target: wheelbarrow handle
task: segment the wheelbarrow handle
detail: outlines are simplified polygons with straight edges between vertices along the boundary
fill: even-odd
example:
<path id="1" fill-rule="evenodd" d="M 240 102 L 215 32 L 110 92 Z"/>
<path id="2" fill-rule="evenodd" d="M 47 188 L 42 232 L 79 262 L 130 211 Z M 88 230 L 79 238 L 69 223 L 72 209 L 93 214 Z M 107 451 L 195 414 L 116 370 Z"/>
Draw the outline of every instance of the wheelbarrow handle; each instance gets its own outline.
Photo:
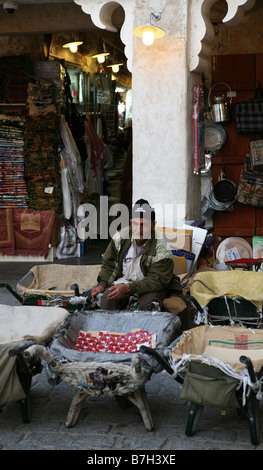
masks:
<path id="1" fill-rule="evenodd" d="M 242 355 L 239 359 L 242 364 L 246 364 L 245 365 L 248 371 L 250 378 L 252 382 L 252 383 L 256 383 L 257 380 L 255 374 L 252 362 L 248 356 Z"/>
<path id="2" fill-rule="evenodd" d="M 171 375 L 175 372 L 174 371 L 172 368 L 164 358 L 155 350 L 146 346 L 142 345 L 140 348 L 140 352 L 143 353 L 145 353 L 151 356 L 155 359 L 156 359 L 159 364 Z"/>
<path id="3" fill-rule="evenodd" d="M 70 288 L 75 291 L 75 296 L 79 297 L 80 295 L 79 288 L 78 284 L 75 283 L 71 285 Z"/>
<path id="4" fill-rule="evenodd" d="M 4 283 L 0 283 L 0 287 L 6 287 L 9 292 L 22 304 L 23 304 L 23 298 L 15 291 L 13 289 L 8 283 L 2 282 Z"/>
<path id="5" fill-rule="evenodd" d="M 58 363 L 54 360 L 52 355 L 51 354 L 46 348 L 47 347 L 38 344 L 34 344 L 25 350 L 24 353 L 25 358 L 30 358 L 36 356 L 45 361 L 50 366 L 54 368 L 57 367 Z"/>

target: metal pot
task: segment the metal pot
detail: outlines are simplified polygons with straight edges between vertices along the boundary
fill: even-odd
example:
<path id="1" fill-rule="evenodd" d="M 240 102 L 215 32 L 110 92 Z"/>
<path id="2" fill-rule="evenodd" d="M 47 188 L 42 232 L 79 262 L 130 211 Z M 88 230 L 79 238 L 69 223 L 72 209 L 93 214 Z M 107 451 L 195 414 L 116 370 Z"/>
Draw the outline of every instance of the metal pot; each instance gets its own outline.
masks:
<path id="1" fill-rule="evenodd" d="M 225 98 L 224 95 L 218 97 L 214 96 L 214 103 L 211 107 L 211 98 L 210 100 L 211 90 L 216 86 L 221 85 L 225 85 L 229 88 L 230 92 L 230 96 L 231 94 L 231 89 L 229 85 L 225 83 L 217 83 L 210 88 L 208 96 L 208 105 L 212 112 L 212 120 L 215 122 L 223 122 L 230 121 L 231 116 L 230 111 L 232 99 L 232 97 L 229 103 Z"/>
<path id="2" fill-rule="evenodd" d="M 214 99 L 214 103 L 212 106 L 212 113 L 213 121 L 216 122 L 221 122 L 230 121 L 230 107 L 229 103 L 225 100 L 224 96 L 220 96 L 222 97 L 215 97 Z"/>
<path id="3" fill-rule="evenodd" d="M 213 189 L 212 189 L 208 197 L 208 201 L 211 209 L 212 209 L 215 211 L 231 211 L 233 208 L 233 202 L 235 201 L 222 202 L 218 201 L 215 196 L 214 193 Z"/>
<path id="4" fill-rule="evenodd" d="M 231 202 L 230 203 L 235 201 L 237 193 L 237 187 L 235 183 L 227 178 L 226 173 L 226 168 L 224 163 L 223 167 L 218 180 L 215 184 L 213 188 L 213 194 L 217 201 L 227 203 Z"/>
<path id="5" fill-rule="evenodd" d="M 216 199 L 220 202 L 231 202 L 235 200 L 237 192 L 237 188 L 236 184 L 232 181 L 227 179 L 220 179 L 222 180 L 217 181 L 213 188 L 213 192 Z"/>

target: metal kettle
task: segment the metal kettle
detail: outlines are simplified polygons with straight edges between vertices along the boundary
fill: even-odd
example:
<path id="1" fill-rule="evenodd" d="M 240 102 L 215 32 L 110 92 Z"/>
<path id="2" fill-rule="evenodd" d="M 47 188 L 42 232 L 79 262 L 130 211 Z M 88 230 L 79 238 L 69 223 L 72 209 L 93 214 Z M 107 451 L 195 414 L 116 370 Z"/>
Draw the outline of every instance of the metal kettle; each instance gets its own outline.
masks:
<path id="1" fill-rule="evenodd" d="M 230 116 L 230 111 L 232 99 L 232 96 L 230 102 L 226 100 L 225 96 L 223 95 L 216 97 L 215 95 L 213 104 L 211 108 L 211 91 L 215 86 L 222 85 L 226 85 L 229 89 L 231 95 L 231 89 L 228 84 L 224 83 L 218 83 L 216 84 L 210 88 L 208 96 L 208 104 L 209 108 L 212 112 L 212 118 L 213 122 L 225 122 L 230 121 L 231 115 Z"/>

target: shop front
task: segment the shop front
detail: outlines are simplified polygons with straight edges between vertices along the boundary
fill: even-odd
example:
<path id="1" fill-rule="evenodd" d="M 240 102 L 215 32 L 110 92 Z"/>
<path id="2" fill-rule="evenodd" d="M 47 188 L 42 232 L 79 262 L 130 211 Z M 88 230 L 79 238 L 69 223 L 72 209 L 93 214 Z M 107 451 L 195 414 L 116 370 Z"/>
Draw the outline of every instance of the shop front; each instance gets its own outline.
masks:
<path id="1" fill-rule="evenodd" d="M 42 238 L 41 218 L 35 219 L 35 211 L 50 212 L 52 230 L 39 256 L 47 256 L 46 246 L 57 246 L 61 237 L 61 226 L 68 230 L 69 243 L 77 241 L 76 227 L 85 214 L 77 214 L 78 206 L 89 203 L 98 210 L 97 234 L 101 219 L 99 202 L 101 197 L 108 197 L 108 208 L 123 201 L 122 188 L 129 189 L 129 203 L 143 197 L 156 207 L 159 225 L 179 228 L 185 222 L 202 218 L 205 224 L 213 224 L 217 237 L 237 236 L 252 237 L 260 234 L 261 208 L 235 201 L 226 208 L 225 201 L 219 201 L 216 208 L 211 207 L 211 197 L 204 212 L 204 204 L 219 178 L 232 182 L 237 189 L 250 137 L 236 133 L 234 114 L 236 103 L 253 95 L 256 83 L 260 80 L 262 47 L 257 38 L 260 31 L 259 19 L 263 14 L 258 2 L 219 2 L 204 0 L 184 2 L 159 1 L 160 20 L 152 22 L 164 29 L 165 35 L 147 47 L 133 33 L 133 29 L 147 21 L 152 10 L 151 5 L 141 5 L 139 1 L 120 0 L 116 2 L 78 0 L 74 2 L 55 2 L 34 11 L 35 6 L 22 3 L 12 16 L 12 28 L 9 20 L 0 18 L 1 31 L 0 44 L 2 91 L 1 101 L 2 153 L 1 216 L 3 220 L 2 255 L 8 255 L 19 256 L 22 252 L 15 251 L 23 239 L 30 248 Z M 217 97 L 224 95 L 231 109 L 231 121 L 209 122 L 209 90 L 219 83 L 227 84 L 213 88 L 210 98 L 213 106 Z M 16 211 L 31 214 L 33 231 L 28 240 L 19 223 L 19 232 L 15 227 Z M 123 184 L 128 146 L 125 129 L 132 123 L 132 158 L 128 164 L 128 175 Z M 212 149 L 204 142 L 209 131 L 214 131 L 223 145 Z M 16 96 L 13 89 L 8 87 L 7 79 L 16 69 Z M 243 29 L 251 36 L 250 46 L 240 40 L 239 31 Z M 72 40 L 80 44 L 76 53 L 63 46 Z M 5 128 L 11 126 L 14 137 L 6 146 Z M 98 63 L 98 53 L 104 53 L 106 62 Z M 29 21 L 29 10 L 36 15 L 37 21 Z M 113 66 L 116 62 L 120 67 L 114 77 Z M 18 135 L 23 127 L 22 145 Z"/>

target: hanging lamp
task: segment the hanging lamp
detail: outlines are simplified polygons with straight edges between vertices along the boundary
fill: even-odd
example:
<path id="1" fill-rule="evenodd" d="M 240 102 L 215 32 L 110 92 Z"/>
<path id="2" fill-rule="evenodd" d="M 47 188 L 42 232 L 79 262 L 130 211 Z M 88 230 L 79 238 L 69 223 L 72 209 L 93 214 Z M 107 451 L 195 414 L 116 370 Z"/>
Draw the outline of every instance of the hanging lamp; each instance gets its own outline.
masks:
<path id="1" fill-rule="evenodd" d="M 109 55 L 109 53 L 107 52 L 103 52 L 96 54 L 92 56 L 92 58 L 96 58 L 99 63 L 104 63 L 105 61 L 105 57 Z"/>
<path id="2" fill-rule="evenodd" d="M 82 43 L 83 45 L 83 41 L 73 41 L 68 43 L 67 43 L 63 45 L 63 48 L 69 48 L 69 49 L 72 53 L 76 53 L 78 49 L 78 48 Z"/>
<path id="3" fill-rule="evenodd" d="M 117 63 L 115 64 L 109 65 L 106 67 L 112 68 L 112 72 L 114 73 L 118 73 L 119 71 L 119 67 L 123 65 L 123 63 Z"/>
<path id="4" fill-rule="evenodd" d="M 161 18 L 161 12 L 156 12 L 150 14 L 149 22 L 144 25 L 140 26 L 137 27 L 133 29 L 133 34 L 138 37 L 142 38 L 143 43 L 148 46 L 153 44 L 154 40 L 157 39 L 161 38 L 165 35 L 165 31 L 163 29 L 156 26 L 152 24 L 151 20 L 152 18 L 156 21 L 159 21 Z"/>

